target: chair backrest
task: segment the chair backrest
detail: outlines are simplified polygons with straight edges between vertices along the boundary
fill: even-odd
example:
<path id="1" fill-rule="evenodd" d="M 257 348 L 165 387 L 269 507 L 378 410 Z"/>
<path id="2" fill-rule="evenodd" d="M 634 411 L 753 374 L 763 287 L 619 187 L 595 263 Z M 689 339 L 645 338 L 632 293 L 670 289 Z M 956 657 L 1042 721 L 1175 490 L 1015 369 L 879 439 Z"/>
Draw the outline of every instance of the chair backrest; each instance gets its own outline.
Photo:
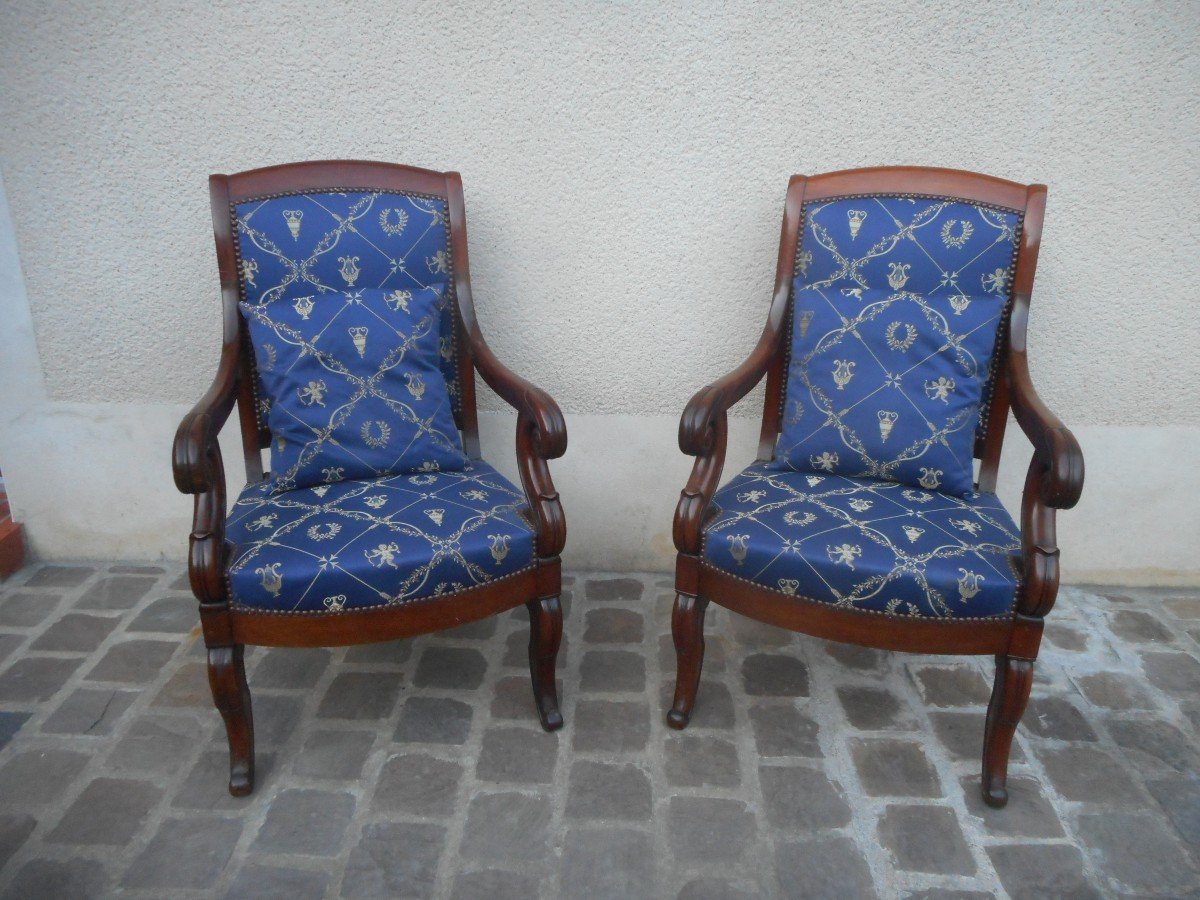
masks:
<path id="1" fill-rule="evenodd" d="M 787 309 L 773 310 L 772 319 L 784 323 L 769 372 L 759 457 L 773 458 L 777 436 L 786 428 L 792 330 L 813 311 L 796 307 L 796 290 L 808 296 L 831 289 L 847 303 L 876 294 L 908 291 L 958 311 L 980 296 L 999 304 L 999 319 L 989 322 L 988 343 L 995 347 L 974 427 L 973 455 L 981 460 L 978 490 L 993 490 L 1008 410 L 1007 385 L 1003 375 L 1014 299 L 1027 304 L 1035 272 L 1045 198 L 1044 185 L 1028 186 L 969 172 L 911 167 L 887 167 L 793 177 L 789 187 L 777 268 L 775 303 Z"/>
<path id="2" fill-rule="evenodd" d="M 454 417 L 469 455 L 479 456 L 473 368 L 465 345 L 460 304 L 471 303 L 461 182 L 456 174 L 383 163 L 348 161 L 320 161 L 284 165 L 210 177 L 210 193 L 225 312 L 226 340 L 236 328 L 242 363 L 239 409 L 249 479 L 261 477 L 261 450 L 270 444 L 266 403 L 238 301 L 283 300 L 300 308 L 327 292 L 369 287 L 402 290 L 435 285 L 444 286 L 447 299 L 442 318 L 441 365 L 453 404 Z"/>

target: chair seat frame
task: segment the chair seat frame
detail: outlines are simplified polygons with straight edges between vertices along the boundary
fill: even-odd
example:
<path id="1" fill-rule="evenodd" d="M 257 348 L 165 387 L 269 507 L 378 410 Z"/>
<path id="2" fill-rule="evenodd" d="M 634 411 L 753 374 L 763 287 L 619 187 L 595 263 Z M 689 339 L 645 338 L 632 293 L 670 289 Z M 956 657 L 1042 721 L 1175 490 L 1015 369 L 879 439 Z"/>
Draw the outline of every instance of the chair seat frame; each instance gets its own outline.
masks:
<path id="1" fill-rule="evenodd" d="M 193 525 L 189 540 L 189 579 L 199 605 L 211 689 L 229 738 L 231 772 L 228 790 L 237 797 L 252 792 L 254 781 L 254 744 L 251 702 L 244 666 L 244 645 L 287 647 L 342 646 L 393 640 L 448 629 L 525 604 L 530 616 L 529 660 L 535 703 L 542 726 L 550 732 L 563 726 L 555 683 L 555 667 L 562 630 L 560 554 L 566 539 L 565 516 L 546 463 L 565 454 L 568 435 L 562 413 L 550 395 L 507 369 L 486 344 L 475 313 L 470 282 L 464 196 L 460 174 L 384 163 L 357 161 L 311 161 L 210 177 L 209 186 L 223 305 L 223 341 L 217 372 L 210 388 L 179 425 L 173 447 L 173 475 L 179 491 L 195 496 Z M 331 191 L 376 191 L 433 195 L 446 200 L 449 222 L 460 399 L 455 417 L 468 458 L 481 459 L 474 379 L 476 374 L 517 412 L 515 451 L 520 478 L 535 536 L 535 565 L 511 576 L 448 595 L 385 606 L 337 612 L 285 613 L 250 609 L 233 604 L 226 576 L 230 551 L 226 539 L 227 488 L 218 434 L 238 405 L 247 482 L 264 480 L 262 453 L 271 436 L 257 416 L 252 348 L 240 309 L 233 209 L 238 202 L 269 195 Z"/>
<path id="2" fill-rule="evenodd" d="M 787 193 L 773 298 L 763 332 L 751 355 L 730 373 L 698 391 L 686 405 L 679 427 L 679 449 L 697 459 L 676 508 L 673 533 L 677 554 L 672 630 L 677 656 L 677 683 L 667 725 L 678 730 L 686 726 L 694 707 L 703 662 L 705 609 L 710 601 L 760 621 L 816 637 L 882 649 L 946 655 L 994 654 L 998 668 L 985 723 L 982 781 L 983 800 L 998 808 L 1007 804 L 1007 764 L 1015 729 L 1028 700 L 1045 617 L 1054 605 L 1060 581 L 1055 513 L 1076 505 L 1085 479 L 1082 451 L 1074 436 L 1038 397 L 1030 377 L 1026 340 L 1029 306 L 1039 250 L 1046 197 L 1045 185 L 1027 185 L 960 170 L 912 167 L 879 167 L 791 177 Z M 856 195 L 909 195 L 952 198 L 1019 211 L 1023 218 L 1009 314 L 1001 324 L 994 381 L 985 427 L 975 442 L 974 455 L 981 461 L 976 490 L 994 493 L 1004 433 L 1010 409 L 1034 449 L 1023 491 L 1020 520 L 1022 579 L 1011 618 L 985 621 L 918 619 L 852 609 L 781 593 L 722 572 L 702 560 L 701 545 L 704 529 L 716 511 L 712 501 L 721 479 L 726 454 L 728 410 L 766 377 L 766 396 L 757 459 L 772 460 L 782 421 L 795 259 L 806 203 Z"/>

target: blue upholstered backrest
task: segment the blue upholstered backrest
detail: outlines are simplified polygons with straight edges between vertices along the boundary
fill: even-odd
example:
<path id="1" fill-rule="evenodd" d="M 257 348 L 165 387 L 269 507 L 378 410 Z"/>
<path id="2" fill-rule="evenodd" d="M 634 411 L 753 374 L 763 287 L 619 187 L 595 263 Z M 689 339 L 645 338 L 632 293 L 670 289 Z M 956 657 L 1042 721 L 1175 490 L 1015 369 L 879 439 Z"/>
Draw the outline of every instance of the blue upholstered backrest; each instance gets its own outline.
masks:
<path id="1" fill-rule="evenodd" d="M 446 200 L 439 197 L 407 193 L 348 191 L 286 194 L 245 201 L 235 206 L 236 240 L 242 301 L 252 304 L 282 300 L 297 304 L 320 303 L 322 295 L 364 288 L 413 291 L 426 287 L 442 287 L 440 361 L 455 412 L 462 410 L 454 331 L 453 271 Z M 265 425 L 270 405 L 260 379 L 256 385 L 260 422 Z"/>
<path id="2" fill-rule="evenodd" d="M 805 206 L 793 285 L 792 330 L 783 423 L 775 460 L 779 466 L 896 481 L 958 495 L 973 487 L 973 447 L 990 392 L 992 362 L 1000 330 L 1008 311 L 1021 224 L 1019 212 L 945 198 L 881 195 L 812 202 Z"/>

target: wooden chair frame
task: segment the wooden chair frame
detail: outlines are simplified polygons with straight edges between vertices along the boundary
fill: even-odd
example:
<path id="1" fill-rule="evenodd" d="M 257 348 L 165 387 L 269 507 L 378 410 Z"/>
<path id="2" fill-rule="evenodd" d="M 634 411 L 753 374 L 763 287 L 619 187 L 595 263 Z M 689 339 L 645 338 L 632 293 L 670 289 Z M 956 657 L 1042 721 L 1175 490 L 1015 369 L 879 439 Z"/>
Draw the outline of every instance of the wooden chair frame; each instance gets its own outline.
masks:
<path id="1" fill-rule="evenodd" d="M 199 608 L 213 698 L 228 731 L 231 764 L 230 793 L 241 796 L 253 790 L 254 748 L 251 702 L 242 658 L 245 644 L 293 647 L 334 646 L 386 641 L 447 629 L 525 604 L 531 619 L 529 658 L 534 696 L 542 726 L 549 731 L 562 727 L 555 682 L 555 665 L 562 632 L 560 553 L 567 537 L 564 514 L 546 463 L 566 451 L 567 435 L 563 414 L 549 394 L 511 372 L 496 358 L 482 335 L 472 300 L 463 189 L 459 174 L 375 162 L 321 161 L 276 166 L 209 178 L 209 185 L 223 304 L 223 342 L 217 374 L 209 390 L 180 423 L 173 447 L 173 474 L 179 491 L 195 495 L 194 522 L 190 538 L 189 577 Z M 516 453 L 521 482 L 537 539 L 534 568 L 448 597 L 423 599 L 399 605 L 332 613 L 284 614 L 232 605 L 226 578 L 229 549 L 225 540 L 227 493 L 218 435 L 234 405 L 238 404 L 247 481 L 254 483 L 265 478 L 261 451 L 270 445 L 270 433 L 260 425 L 256 410 L 253 354 L 239 304 L 233 206 L 243 200 L 271 194 L 347 190 L 413 192 L 445 198 L 448 206 L 461 400 L 456 419 L 468 457 L 480 458 L 474 377 L 476 373 L 517 412 Z"/>
<path id="2" fill-rule="evenodd" d="M 670 728 L 686 727 L 695 703 L 703 659 L 703 619 L 709 601 L 760 621 L 818 637 L 876 648 L 935 654 L 994 654 L 998 668 L 985 724 L 982 791 L 987 804 L 1000 808 L 1007 802 L 1006 775 L 1012 739 L 1030 692 L 1044 619 L 1053 607 L 1059 584 L 1059 558 L 1055 530 L 1055 511 L 1076 505 L 1084 480 L 1084 457 L 1074 436 L 1038 397 L 1030 377 L 1026 345 L 1028 313 L 1039 248 L 1046 196 L 1045 185 L 1026 185 L 959 170 L 910 167 L 878 167 L 791 178 L 787 194 L 773 299 L 762 336 L 750 356 L 737 369 L 694 394 L 682 415 L 679 432 L 680 450 L 697 458 L 675 512 L 673 536 L 678 551 L 672 629 L 678 668 L 674 701 L 667 718 Z M 727 443 L 727 411 L 766 376 L 766 396 L 757 457 L 762 462 L 773 458 L 780 429 L 788 350 L 793 270 L 805 203 L 856 194 L 911 194 L 954 198 L 1006 207 L 1023 213 L 1010 313 L 1001 326 L 998 363 L 986 428 L 973 449 L 981 464 L 977 490 L 994 491 L 1009 408 L 1035 448 L 1021 500 L 1022 581 L 1013 617 L 1001 621 L 916 620 L 840 608 L 803 597 L 789 596 L 730 576 L 706 564 L 701 556 L 701 532 L 714 512 L 711 501 L 721 479 Z"/>

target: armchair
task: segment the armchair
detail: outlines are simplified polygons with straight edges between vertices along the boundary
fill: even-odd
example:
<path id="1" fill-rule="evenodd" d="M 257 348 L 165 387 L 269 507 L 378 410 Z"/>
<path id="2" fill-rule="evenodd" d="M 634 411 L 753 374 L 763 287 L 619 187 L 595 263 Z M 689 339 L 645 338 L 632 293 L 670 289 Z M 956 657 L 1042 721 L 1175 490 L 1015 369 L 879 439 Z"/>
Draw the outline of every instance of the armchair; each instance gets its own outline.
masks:
<path id="1" fill-rule="evenodd" d="M 984 733 L 982 790 L 985 802 L 999 808 L 1007 802 L 1006 773 L 1013 735 L 1030 693 L 1044 619 L 1054 605 L 1059 577 L 1054 515 L 1078 502 L 1084 477 L 1083 455 L 1073 435 L 1037 397 L 1027 368 L 1026 329 L 1047 189 L 954 170 L 888 166 L 791 178 L 787 194 L 774 293 L 766 327 L 751 355 L 736 370 L 695 393 L 680 419 L 679 448 L 697 459 L 676 509 L 673 534 L 678 554 L 672 628 L 678 675 L 668 726 L 686 728 L 696 700 L 704 652 L 703 620 L 710 600 L 756 620 L 818 637 L 876 648 L 935 654 L 994 654 L 998 666 Z M 729 409 L 766 377 L 766 394 L 757 461 L 720 489 Z M 993 494 L 1009 408 L 1035 448 L 1024 487 L 1019 530 Z"/>
<path id="2" fill-rule="evenodd" d="M 391 640 L 447 629 L 525 604 L 531 618 L 529 661 L 536 709 L 546 731 L 562 727 L 554 675 L 562 629 L 560 553 L 566 538 L 565 518 L 546 463 L 567 450 L 564 416 L 550 395 L 509 371 L 489 349 L 473 308 L 462 183 L 459 175 L 373 162 L 327 161 L 284 165 L 209 178 L 223 305 L 223 345 L 213 385 L 179 425 L 172 454 L 177 489 L 196 496 L 189 559 L 190 582 L 199 606 L 212 694 L 226 726 L 230 750 L 230 793 L 250 794 L 255 778 L 251 701 L 243 661 L 244 645 L 299 647 L 347 645 Z M 281 433 L 273 435 L 272 398 L 264 380 L 275 361 L 275 346 L 254 344 L 246 312 L 271 303 L 291 320 L 275 328 L 300 349 L 297 367 L 316 356 L 355 391 L 351 398 L 334 397 L 324 378 L 299 400 L 329 418 L 311 433 L 293 469 L 301 473 L 316 453 L 336 454 L 319 483 L 292 485 L 263 468 L 262 450 L 296 453 Z M 360 377 L 316 350 L 319 337 L 301 333 L 326 303 L 344 303 L 348 316 L 376 301 L 408 314 L 414 292 L 427 300 L 425 376 L 406 374 L 409 397 L 382 387 L 395 368 L 395 357 L 385 358 L 372 378 Z M 481 458 L 474 384 L 475 373 L 517 411 L 515 449 L 522 488 L 517 489 Z M 410 448 L 429 438 L 462 466 L 377 470 L 367 450 L 384 448 L 403 427 Z M 248 484 L 229 512 L 223 461 L 216 437 L 237 405 Z M 369 327 L 326 328 L 365 359 L 374 333 L 394 338 L 378 306 Z M 412 412 L 421 400 L 437 396 L 443 380 L 445 403 L 432 415 Z M 361 424 L 349 418 L 360 401 L 386 413 Z M 368 465 L 369 474 L 343 476 L 343 463 Z M 454 425 L 438 432 L 436 416 L 450 414 Z"/>

